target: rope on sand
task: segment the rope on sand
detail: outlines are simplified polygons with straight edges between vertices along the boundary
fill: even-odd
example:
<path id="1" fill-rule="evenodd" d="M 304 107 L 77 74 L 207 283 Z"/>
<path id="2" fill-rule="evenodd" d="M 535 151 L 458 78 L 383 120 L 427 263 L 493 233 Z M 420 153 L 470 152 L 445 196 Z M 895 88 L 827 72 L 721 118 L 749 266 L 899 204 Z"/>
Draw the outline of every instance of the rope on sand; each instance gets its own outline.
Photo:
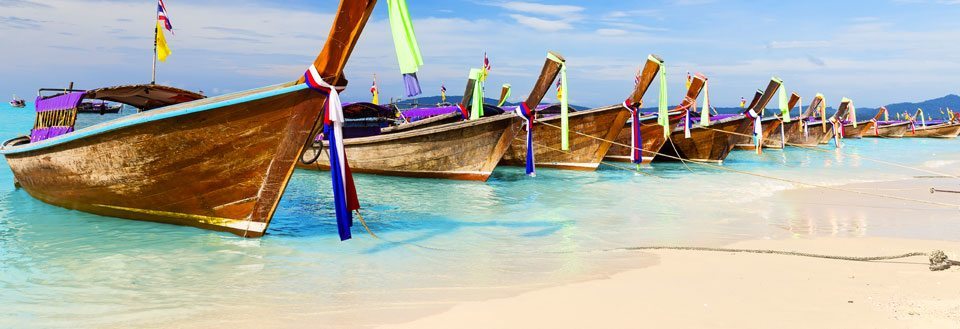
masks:
<path id="1" fill-rule="evenodd" d="M 611 251 L 622 250 L 627 251 L 660 250 L 697 251 L 766 254 L 804 257 L 861 262 L 892 260 L 913 257 L 927 256 L 930 262 L 929 269 L 932 271 L 941 271 L 949 269 L 953 266 L 960 266 L 960 261 L 949 260 L 946 254 L 941 250 L 935 250 L 929 253 L 919 252 L 913 252 L 896 255 L 884 256 L 845 256 L 827 255 L 801 252 L 759 249 L 746 249 L 724 248 L 700 247 L 655 246 L 638 246 L 613 249 L 606 250 Z"/>

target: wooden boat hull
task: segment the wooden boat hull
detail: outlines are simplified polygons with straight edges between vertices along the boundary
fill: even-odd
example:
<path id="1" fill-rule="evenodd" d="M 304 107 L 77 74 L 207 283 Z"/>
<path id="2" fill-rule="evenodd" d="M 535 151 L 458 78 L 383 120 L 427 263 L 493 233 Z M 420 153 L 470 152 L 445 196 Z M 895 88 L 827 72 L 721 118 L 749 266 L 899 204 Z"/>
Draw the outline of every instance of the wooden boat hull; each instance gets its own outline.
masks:
<path id="1" fill-rule="evenodd" d="M 868 137 L 877 138 L 881 137 L 890 138 L 900 138 L 904 136 L 909 130 L 910 126 L 910 122 L 903 122 L 887 125 L 882 125 L 873 130 L 866 131 L 863 135 L 863 137 Z"/>
<path id="2" fill-rule="evenodd" d="M 661 153 L 669 156 L 656 158 L 665 160 L 676 161 L 670 157 L 677 157 L 691 161 L 722 163 L 733 149 L 735 145 L 731 136 L 739 134 L 749 134 L 753 127 L 751 122 L 743 115 L 715 122 L 705 128 L 698 125 L 690 128 L 691 138 L 686 138 L 682 128 L 674 129 L 668 141 L 661 149 Z"/>
<path id="3" fill-rule="evenodd" d="M 960 123 L 954 123 L 950 124 L 943 124 L 934 126 L 918 127 L 915 130 L 906 132 L 902 137 L 913 137 L 936 138 L 956 138 L 960 133 Z"/>
<path id="4" fill-rule="evenodd" d="M 768 140 L 775 132 L 779 137 L 779 128 L 781 124 L 781 120 L 774 118 L 766 118 L 761 121 L 763 138 L 764 141 Z M 757 147 L 753 143 L 753 137 L 737 135 L 731 135 L 731 139 L 734 139 L 735 149 L 742 150 L 753 150 Z M 746 133 L 751 135 L 753 126 L 751 122 L 750 126 L 751 130 Z M 776 148 L 780 148 L 779 144 L 778 142 Z M 768 144 L 764 143 L 765 147 Z"/>
<path id="5" fill-rule="evenodd" d="M 664 133 L 663 126 L 657 123 L 657 118 L 654 117 L 645 119 L 641 118 L 641 125 L 640 129 L 642 144 L 641 149 L 642 163 L 647 164 L 654 160 L 668 140 Z M 611 145 L 610 149 L 604 159 L 605 161 L 624 162 L 631 162 L 631 151 L 632 123 L 625 123 L 624 128 L 621 129 L 616 139 L 617 144 Z M 675 122 L 671 119 L 670 126 L 672 127 Z"/>
<path id="6" fill-rule="evenodd" d="M 265 232 L 294 167 L 296 159 L 320 114 L 326 97 L 301 85 L 287 85 L 260 89 L 242 101 L 231 95 L 202 100 L 137 114 L 43 141 L 12 147 L 3 151 L 18 185 L 34 197 L 50 204 L 100 215 L 191 226 L 234 233 L 246 237 L 259 237 Z"/>
<path id="7" fill-rule="evenodd" d="M 450 123 L 370 137 L 346 139 L 344 145 L 347 160 L 353 172 L 395 176 L 465 180 L 486 181 L 520 130 L 522 120 L 512 113 L 507 113 L 475 120 Z M 329 170 L 328 152 L 322 151 L 314 164 L 298 164 L 301 168 L 319 170 Z M 317 149 L 313 148 L 304 151 L 304 158 L 313 158 Z"/>
<path id="8" fill-rule="evenodd" d="M 630 116 L 629 112 L 621 106 L 611 106 L 604 108 L 574 112 L 569 115 L 569 151 L 561 151 L 561 130 L 555 127 L 560 127 L 560 120 L 559 116 L 543 119 L 538 119 L 534 126 L 534 155 L 536 166 L 561 169 L 591 171 L 596 170 L 600 163 L 607 154 L 612 145 L 611 141 L 615 140 L 620 133 Z M 514 139 L 510 148 L 504 156 L 502 164 L 516 166 L 524 166 L 527 152 L 525 139 L 522 135 Z M 580 134 L 592 136 L 597 138 L 585 136 Z"/>
<path id="9" fill-rule="evenodd" d="M 874 128 L 876 123 L 872 121 L 857 122 L 857 127 L 854 127 L 853 124 L 845 124 L 843 132 L 844 134 L 843 138 L 848 138 L 861 139 L 865 133 L 874 131 Z"/>

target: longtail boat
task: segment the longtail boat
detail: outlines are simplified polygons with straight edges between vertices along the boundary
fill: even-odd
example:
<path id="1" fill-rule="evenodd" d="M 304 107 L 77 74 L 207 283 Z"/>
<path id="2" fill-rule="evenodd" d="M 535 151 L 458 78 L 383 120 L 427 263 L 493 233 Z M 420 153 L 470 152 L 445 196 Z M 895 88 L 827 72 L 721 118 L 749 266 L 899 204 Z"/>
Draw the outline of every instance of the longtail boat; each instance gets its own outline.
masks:
<path id="1" fill-rule="evenodd" d="M 561 130 L 557 129 L 561 117 L 555 116 L 549 117 L 545 115 L 549 111 L 537 111 L 538 117 L 534 126 L 534 135 L 537 139 L 534 156 L 536 165 L 551 168 L 588 171 L 595 170 L 614 145 L 610 141 L 615 140 L 626 131 L 627 138 L 623 143 L 629 145 L 631 133 L 625 126 L 631 115 L 629 110 L 622 104 L 618 104 L 599 108 L 575 112 L 569 116 L 570 129 L 579 134 L 571 134 L 569 151 L 562 151 L 561 146 Z M 648 58 L 640 77 L 637 81 L 627 101 L 628 104 L 639 105 L 645 93 L 654 79 L 662 64 L 662 60 L 652 54 Z M 524 141 L 517 138 L 502 162 L 508 165 L 525 165 L 527 149 Z M 629 162 L 630 149 L 621 147 L 620 150 Z"/>
<path id="2" fill-rule="evenodd" d="M 779 149 L 784 148 L 787 144 L 788 131 L 800 129 L 802 133 L 802 114 L 797 117 L 790 117 L 789 111 L 781 117 L 777 117 L 781 123 L 777 129 L 779 133 L 770 134 L 768 138 L 764 140 L 764 147 Z M 800 100 L 800 96 L 796 93 L 791 93 L 787 106 L 788 109 L 792 109 L 797 106 Z"/>
<path id="3" fill-rule="evenodd" d="M 638 143 L 633 141 L 634 133 L 634 122 L 627 122 L 616 137 L 617 144 L 611 146 L 604 160 L 620 162 L 633 162 L 633 147 L 638 147 L 641 163 L 650 163 L 666 143 L 669 135 L 664 134 L 664 128 L 658 121 L 659 115 L 655 113 L 644 113 L 636 118 L 640 135 L 638 139 L 640 146 L 630 146 Z M 642 99 L 658 72 L 663 61 L 655 55 L 651 55 L 641 72 L 633 93 L 624 103 L 635 109 L 642 107 Z M 667 128 L 672 129 L 677 122 L 676 120 L 683 111 L 673 111 L 668 114 Z M 700 95 L 698 91 L 694 97 Z M 700 80 L 706 80 L 701 76 Z"/>
<path id="4" fill-rule="evenodd" d="M 822 144 L 828 144 L 832 139 L 836 146 L 840 148 L 841 144 L 840 140 L 844 135 L 843 130 L 845 126 L 844 120 L 843 118 L 847 117 L 850 109 L 851 101 L 847 98 L 842 98 L 841 103 L 837 111 L 827 120 L 820 124 L 829 124 L 828 129 L 831 131 L 820 138 L 819 143 Z"/>
<path id="5" fill-rule="evenodd" d="M 710 122 L 706 123 L 701 122 L 695 117 L 690 119 L 697 122 L 688 129 L 690 137 L 686 138 L 686 132 L 683 126 L 674 129 L 667 144 L 662 148 L 661 153 L 669 155 L 663 159 L 671 159 L 675 157 L 691 161 L 722 163 L 734 148 L 736 144 L 745 138 L 749 139 L 750 134 L 755 130 L 755 121 L 749 118 L 750 113 L 760 113 L 780 85 L 779 80 L 772 80 L 768 86 L 765 93 L 758 90 L 749 106 L 741 114 L 724 114 L 712 116 Z M 697 80 L 695 76 L 691 88 L 695 87 Z M 688 98 L 691 91 L 688 90 Z"/>
<path id="6" fill-rule="evenodd" d="M 772 99 L 782 84 L 781 79 L 773 78 L 763 92 L 760 102 L 757 107 L 753 108 L 754 112 L 747 111 L 743 114 L 750 117 L 754 120 L 753 125 L 754 130 L 752 135 L 759 135 L 760 140 L 764 141 L 770 137 L 774 132 L 779 130 L 781 122 L 779 118 L 772 116 L 764 118 L 765 109 L 767 105 Z M 754 142 L 754 138 L 749 133 L 743 134 L 731 135 L 736 149 L 745 150 L 753 150 L 759 148 Z M 755 121 L 759 117 L 759 123 Z M 756 129 L 759 128 L 759 133 Z"/>
<path id="7" fill-rule="evenodd" d="M 912 122 L 904 120 L 878 120 L 873 131 L 867 131 L 862 137 L 887 138 L 902 138 L 912 126 Z M 885 115 L 889 112 L 884 106 L 879 108 L 878 119 L 880 115 Z"/>
<path id="8" fill-rule="evenodd" d="M 734 115 L 719 115 L 711 117 L 710 123 L 704 124 L 699 116 L 690 116 L 691 108 L 695 106 L 696 100 L 708 81 L 706 77 L 701 74 L 696 74 L 691 80 L 686 96 L 677 109 L 684 111 L 684 117 L 679 125 L 671 129 L 670 135 L 660 152 L 663 156 L 656 157 L 656 161 L 677 161 L 678 159 L 708 162 L 721 162 L 733 148 L 729 138 L 729 133 L 734 133 L 742 129 L 744 116 Z M 757 103 L 761 97 L 759 91 L 754 98 L 753 103 Z M 690 128 L 686 127 L 686 120 L 690 120 Z M 701 110 L 709 112 L 709 107 Z M 686 138 L 687 131 L 691 137 Z"/>
<path id="9" fill-rule="evenodd" d="M 242 92 L 177 104 L 135 114 L 74 131 L 69 118 L 76 114 L 76 107 L 86 96 L 86 92 L 66 92 L 37 100 L 37 122 L 29 138 L 19 138 L 5 142 L 2 151 L 13 173 L 17 184 L 34 197 L 50 204 L 106 216 L 185 225 L 233 233 L 245 237 L 260 237 L 266 231 L 294 168 L 305 141 L 318 124 L 329 95 L 336 95 L 333 85 L 345 86 L 342 71 L 375 5 L 375 0 L 341 1 L 325 46 L 307 72 L 311 78 Z"/>
<path id="10" fill-rule="evenodd" d="M 912 119 L 912 128 L 902 136 L 907 137 L 943 138 L 956 138 L 960 133 L 960 123 L 955 115 L 952 115 L 949 120 L 925 120 L 922 116 L 922 112 L 918 110 L 918 113 Z M 920 123 L 916 122 L 918 117 L 920 118 Z"/>
<path id="11" fill-rule="evenodd" d="M 843 138 L 852 138 L 859 139 L 863 137 L 863 135 L 869 132 L 877 129 L 876 123 L 882 116 L 882 112 L 878 111 L 875 117 L 868 120 L 857 120 L 855 111 L 852 103 L 849 105 L 848 118 L 844 121 Z"/>
<path id="12" fill-rule="evenodd" d="M 351 170 L 355 172 L 396 176 L 486 181 L 501 160 L 520 130 L 521 118 L 512 113 L 485 116 L 475 120 L 464 120 L 467 116 L 458 112 L 441 114 L 408 124 L 418 125 L 408 129 L 403 128 L 407 124 L 381 129 L 379 134 L 371 136 L 345 139 L 344 145 Z M 561 63 L 547 59 L 536 84 L 525 102 L 528 107 L 536 108 L 559 73 Z M 301 169 L 329 170 L 329 155 L 321 150 L 329 145 L 316 142 L 313 147 L 304 152 L 304 157 L 314 159 L 300 164 Z M 466 103 L 459 105 L 466 111 L 479 109 L 467 108 Z M 472 95 L 465 95 L 464 102 L 468 102 Z M 467 86 L 474 85 L 471 80 Z M 468 87 L 467 94 L 472 93 Z"/>

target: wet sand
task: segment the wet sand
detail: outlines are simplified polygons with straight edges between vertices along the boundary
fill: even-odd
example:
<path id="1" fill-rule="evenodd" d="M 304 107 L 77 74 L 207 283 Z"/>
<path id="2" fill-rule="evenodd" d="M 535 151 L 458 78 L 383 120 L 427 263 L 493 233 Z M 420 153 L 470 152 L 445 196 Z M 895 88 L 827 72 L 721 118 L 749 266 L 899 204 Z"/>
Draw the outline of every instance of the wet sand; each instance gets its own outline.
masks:
<path id="1" fill-rule="evenodd" d="M 657 251 L 635 253 L 657 259 L 656 265 L 628 271 L 605 278 L 534 291 L 508 298 L 462 303 L 447 311 L 411 322 L 382 328 L 635 328 L 639 327 L 680 328 L 960 328 L 960 267 L 940 272 L 929 271 L 926 257 L 880 262 L 855 262 L 775 255 L 738 254 L 721 252 Z M 784 191 L 770 197 L 779 199 L 779 207 L 792 208 L 797 218 L 784 218 L 780 227 L 794 234 L 790 238 L 774 240 L 753 240 L 734 243 L 727 247 L 736 248 L 787 250 L 850 256 L 872 256 L 943 250 L 954 260 L 960 259 L 960 241 L 936 241 L 929 236 L 953 236 L 960 226 L 960 208 L 884 198 L 848 192 L 855 190 L 947 204 L 960 204 L 960 195 L 949 193 L 930 194 L 930 187 L 955 189 L 958 180 L 945 178 L 917 178 L 903 181 L 843 185 L 845 191 L 805 188 Z M 900 239 L 873 237 L 871 224 L 880 222 L 887 230 L 902 226 L 914 230 L 918 238 Z M 911 225 L 911 219 L 923 218 L 928 227 L 918 228 Z"/>

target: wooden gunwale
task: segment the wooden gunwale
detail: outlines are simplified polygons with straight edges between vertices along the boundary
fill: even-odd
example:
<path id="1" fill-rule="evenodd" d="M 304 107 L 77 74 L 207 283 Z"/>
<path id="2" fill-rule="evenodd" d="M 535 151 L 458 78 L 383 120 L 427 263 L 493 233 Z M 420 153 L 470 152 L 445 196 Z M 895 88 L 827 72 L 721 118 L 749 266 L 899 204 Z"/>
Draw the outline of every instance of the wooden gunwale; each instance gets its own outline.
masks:
<path id="1" fill-rule="evenodd" d="M 920 138 L 954 138 L 960 135 L 960 123 L 946 123 L 938 125 L 933 125 L 925 127 L 916 127 L 914 131 L 909 131 L 905 133 L 903 137 Z"/>
<path id="2" fill-rule="evenodd" d="M 900 138 L 904 136 L 908 131 L 911 123 L 907 121 L 885 125 L 881 125 L 877 127 L 876 131 L 868 131 L 862 137 L 875 138 Z"/>

